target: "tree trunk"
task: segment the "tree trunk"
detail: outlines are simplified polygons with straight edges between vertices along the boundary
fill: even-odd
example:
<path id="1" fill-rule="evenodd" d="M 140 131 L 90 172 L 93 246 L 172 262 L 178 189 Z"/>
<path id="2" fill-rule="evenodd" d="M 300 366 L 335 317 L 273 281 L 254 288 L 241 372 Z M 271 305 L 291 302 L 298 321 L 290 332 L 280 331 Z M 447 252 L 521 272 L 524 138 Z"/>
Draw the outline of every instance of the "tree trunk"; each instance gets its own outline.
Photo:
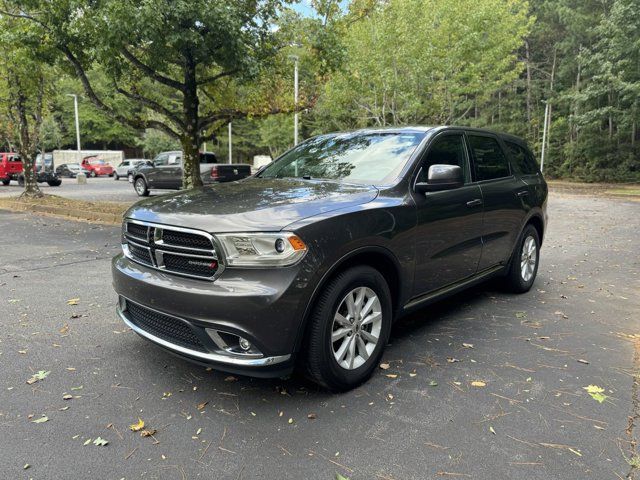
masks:
<path id="1" fill-rule="evenodd" d="M 18 114 L 19 126 L 19 137 L 18 152 L 21 158 L 23 167 L 24 190 L 20 197 L 42 197 L 43 195 L 37 183 L 37 176 L 35 170 L 35 153 L 37 142 L 37 135 L 34 133 L 33 138 L 30 134 L 26 108 L 26 96 L 22 91 L 18 91 L 15 98 L 15 108 Z M 36 133 L 39 129 L 39 124 L 38 119 L 41 115 L 37 114 L 36 123 L 34 130 Z"/>
<path id="2" fill-rule="evenodd" d="M 183 113 L 185 124 L 185 130 L 182 134 L 180 139 L 183 153 L 182 168 L 182 186 L 186 189 L 204 185 L 200 176 L 199 153 L 200 140 L 199 129 L 199 101 L 197 93 L 197 89 L 195 65 L 190 56 L 186 56 L 184 69 L 185 79 L 185 86 L 183 94 Z"/>

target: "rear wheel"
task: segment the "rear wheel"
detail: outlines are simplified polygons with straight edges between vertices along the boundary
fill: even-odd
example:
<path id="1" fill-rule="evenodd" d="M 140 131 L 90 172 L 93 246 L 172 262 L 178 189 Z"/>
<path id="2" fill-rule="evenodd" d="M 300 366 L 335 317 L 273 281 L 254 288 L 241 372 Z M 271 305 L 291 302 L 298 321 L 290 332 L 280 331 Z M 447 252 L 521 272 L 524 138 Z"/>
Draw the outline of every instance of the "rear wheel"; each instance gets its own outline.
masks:
<path id="1" fill-rule="evenodd" d="M 379 271 L 367 266 L 359 266 L 348 269 L 339 274 L 325 286 L 311 315 L 308 342 L 307 370 L 311 378 L 318 383 L 332 390 L 347 390 L 355 387 L 369 378 L 379 361 L 390 332 L 392 319 L 392 303 L 389 288 L 384 278 Z"/>
<path id="2" fill-rule="evenodd" d="M 113 174 L 114 179 L 117 181 L 118 181 L 120 177 L 119 176 L 117 173 L 117 172 Z"/>
<path id="3" fill-rule="evenodd" d="M 140 177 L 135 180 L 134 185 L 135 190 L 138 195 L 139 196 L 143 196 L 145 197 L 149 195 L 149 190 L 147 185 L 146 182 L 143 177 Z"/>
<path id="4" fill-rule="evenodd" d="M 48 185 L 52 187 L 57 187 L 61 185 L 62 181 L 61 179 L 57 179 L 53 180 L 47 181 Z"/>
<path id="5" fill-rule="evenodd" d="M 93 178 L 97 177 L 97 175 L 95 171 L 96 170 L 92 170 L 90 174 L 91 177 Z"/>
<path id="6" fill-rule="evenodd" d="M 10 179 L 6 178 L 7 179 L 2 179 L 2 183 L 5 187 L 6 186 L 10 184 Z"/>
<path id="7" fill-rule="evenodd" d="M 506 276 L 505 281 L 506 287 L 511 291 L 518 293 L 523 293 L 530 290 L 536 278 L 539 262 L 539 256 L 540 242 L 538 233 L 535 227 L 529 224 L 524 229 L 517 244 L 511 259 L 509 270 Z"/>

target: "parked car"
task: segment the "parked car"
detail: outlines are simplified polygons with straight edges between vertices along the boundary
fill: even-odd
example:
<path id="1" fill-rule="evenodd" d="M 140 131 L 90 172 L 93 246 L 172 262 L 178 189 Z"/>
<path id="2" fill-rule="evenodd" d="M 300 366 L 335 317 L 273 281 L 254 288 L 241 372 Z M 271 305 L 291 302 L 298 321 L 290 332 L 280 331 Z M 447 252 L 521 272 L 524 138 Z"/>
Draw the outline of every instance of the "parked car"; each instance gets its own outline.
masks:
<path id="1" fill-rule="evenodd" d="M 154 165 L 153 161 L 149 160 L 144 161 L 146 162 L 142 162 L 129 168 L 127 172 L 127 178 L 128 182 L 133 184 L 134 180 L 135 172 L 139 169 L 145 166 L 153 167 Z"/>
<path id="2" fill-rule="evenodd" d="M 63 164 L 59 165 L 56 169 L 57 174 L 61 177 L 74 178 L 81 172 L 88 176 L 90 175 L 90 171 L 86 169 L 77 163 L 70 163 L 68 164 Z"/>
<path id="3" fill-rule="evenodd" d="M 0 155 L 0 178 L 4 186 L 9 185 L 11 180 L 17 181 L 19 185 L 24 185 L 23 164 L 18 154 L 11 152 L 2 152 Z M 51 154 L 45 154 L 44 157 L 40 154 L 38 154 L 35 161 L 34 170 L 36 174 L 36 181 L 39 183 L 47 183 L 51 186 L 56 187 L 62 184 L 61 180 L 57 175 L 54 169 L 53 158 Z"/>
<path id="4" fill-rule="evenodd" d="M 111 177 L 114 173 L 113 167 L 105 161 L 101 159 L 96 155 L 92 155 L 90 156 L 84 157 L 81 163 L 82 167 L 89 171 L 89 176 L 94 177 L 104 175 Z"/>
<path id="5" fill-rule="evenodd" d="M 122 320 L 141 336 L 179 356 L 227 371 L 262 376 L 282 376 L 291 372 L 295 364 L 302 364 L 312 379 L 331 390 L 347 390 L 366 380 L 378 365 L 394 319 L 495 276 L 514 292 L 528 292 L 536 278 L 547 219 L 547 186 L 531 152 L 522 138 L 477 129 L 450 127 L 409 127 L 324 135 L 310 139 L 287 152 L 255 176 L 213 188 L 195 189 L 137 203 L 124 214 L 122 252 L 112 260 L 113 283 L 119 298 L 117 310 Z"/>
<path id="6" fill-rule="evenodd" d="M 133 169 L 136 165 L 145 163 L 150 161 L 146 159 L 126 159 L 119 164 L 115 169 L 114 174 L 114 178 L 116 181 L 123 177 L 127 178 L 129 171 Z"/>
<path id="7" fill-rule="evenodd" d="M 134 189 L 139 196 L 148 196 L 151 189 L 171 189 L 178 190 L 182 188 L 182 152 L 178 151 L 160 153 L 153 161 L 151 165 L 143 164 L 133 170 L 133 177 Z M 228 182 L 241 179 L 251 175 L 251 166 L 247 164 L 219 164 L 214 153 L 200 153 L 200 174 L 204 184 Z"/>

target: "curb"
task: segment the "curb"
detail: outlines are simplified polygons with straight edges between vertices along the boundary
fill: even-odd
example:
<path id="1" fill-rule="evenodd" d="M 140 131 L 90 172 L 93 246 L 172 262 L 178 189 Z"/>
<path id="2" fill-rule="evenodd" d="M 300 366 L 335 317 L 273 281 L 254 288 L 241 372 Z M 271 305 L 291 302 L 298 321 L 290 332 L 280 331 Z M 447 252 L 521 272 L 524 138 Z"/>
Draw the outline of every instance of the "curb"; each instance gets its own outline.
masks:
<path id="1" fill-rule="evenodd" d="M 122 215 L 77 209 L 78 208 L 65 208 L 54 206 L 36 204 L 32 203 L 11 201 L 0 203 L 0 209 L 11 210 L 27 211 L 35 213 L 42 213 L 66 218 L 83 220 L 91 222 L 102 223 L 113 225 L 120 225 L 122 221 Z"/>

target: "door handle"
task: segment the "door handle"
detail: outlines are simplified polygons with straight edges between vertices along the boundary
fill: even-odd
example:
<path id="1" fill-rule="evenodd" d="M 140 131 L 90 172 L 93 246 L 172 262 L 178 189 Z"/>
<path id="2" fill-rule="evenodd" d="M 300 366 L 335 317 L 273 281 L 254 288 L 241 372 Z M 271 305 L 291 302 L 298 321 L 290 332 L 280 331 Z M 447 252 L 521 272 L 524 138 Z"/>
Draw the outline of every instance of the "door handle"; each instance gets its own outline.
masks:
<path id="1" fill-rule="evenodd" d="M 484 203 L 483 202 L 481 199 L 476 199 L 469 201 L 465 204 L 469 207 L 471 208 L 473 207 L 480 206 Z"/>
<path id="2" fill-rule="evenodd" d="M 524 197 L 529 195 L 529 191 L 528 190 L 525 190 L 517 192 L 517 196 L 520 197 Z"/>

